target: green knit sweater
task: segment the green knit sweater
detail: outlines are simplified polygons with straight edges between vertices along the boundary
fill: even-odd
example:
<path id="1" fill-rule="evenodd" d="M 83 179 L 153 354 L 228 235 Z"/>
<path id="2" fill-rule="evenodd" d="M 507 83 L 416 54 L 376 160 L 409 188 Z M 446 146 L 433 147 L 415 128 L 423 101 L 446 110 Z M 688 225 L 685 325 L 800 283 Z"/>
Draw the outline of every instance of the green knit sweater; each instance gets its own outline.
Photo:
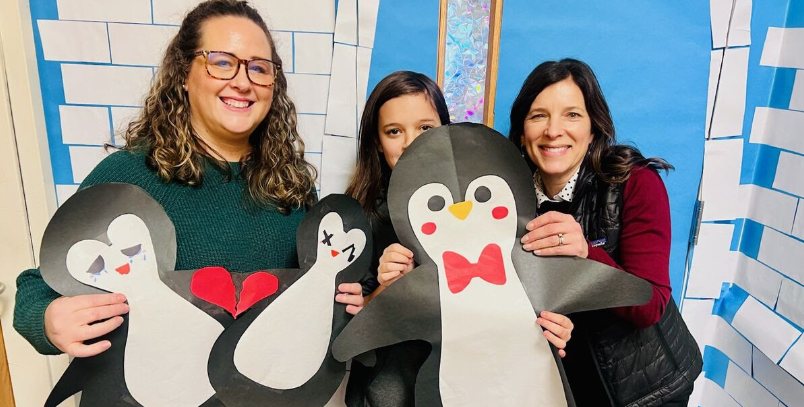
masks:
<path id="1" fill-rule="evenodd" d="M 296 210 L 284 216 L 275 209 L 258 208 L 253 205 L 244 205 L 246 182 L 238 176 L 239 164 L 230 164 L 235 176 L 228 182 L 226 172 L 210 163 L 206 166 L 203 181 L 200 186 L 195 187 L 163 182 L 156 173 L 146 167 L 144 154 L 121 151 L 112 154 L 101 162 L 85 179 L 80 188 L 103 183 L 115 182 L 128 183 L 141 187 L 160 203 L 175 226 L 177 242 L 176 270 L 190 270 L 208 266 L 222 266 L 229 270 L 238 272 L 297 267 L 296 242 L 296 230 L 304 215 L 303 210 Z M 50 343 L 44 332 L 44 312 L 48 305 L 60 295 L 44 282 L 38 269 L 31 269 L 23 272 L 17 279 L 17 294 L 15 302 L 14 328 L 42 354 L 59 354 L 59 350 Z"/>

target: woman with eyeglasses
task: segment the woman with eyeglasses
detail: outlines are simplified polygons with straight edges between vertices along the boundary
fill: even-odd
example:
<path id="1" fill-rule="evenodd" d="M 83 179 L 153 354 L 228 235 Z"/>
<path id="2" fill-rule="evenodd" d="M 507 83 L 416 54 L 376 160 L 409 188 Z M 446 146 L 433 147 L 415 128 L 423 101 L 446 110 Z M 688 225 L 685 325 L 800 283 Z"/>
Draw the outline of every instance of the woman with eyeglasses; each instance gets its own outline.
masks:
<path id="1" fill-rule="evenodd" d="M 175 226 L 178 247 L 176 270 L 189 270 L 214 265 L 238 272 L 297 267 L 295 232 L 307 208 L 315 202 L 314 168 L 304 160 L 304 144 L 298 134 L 295 108 L 287 93 L 287 83 L 275 45 L 263 18 L 244 1 L 213 0 L 202 3 L 186 15 L 175 38 L 170 42 L 139 117 L 126 128 L 124 149 L 107 157 L 86 178 L 80 188 L 112 181 L 140 186 L 162 205 Z M 109 341 L 88 342 L 119 327 L 128 308 L 122 293 L 61 297 L 45 283 L 38 270 L 32 269 L 18 276 L 14 326 L 41 354 L 67 353 L 76 357 L 93 356 L 111 347 Z M 361 284 L 340 284 L 335 300 L 347 305 L 346 312 L 357 313 L 363 303 Z"/>

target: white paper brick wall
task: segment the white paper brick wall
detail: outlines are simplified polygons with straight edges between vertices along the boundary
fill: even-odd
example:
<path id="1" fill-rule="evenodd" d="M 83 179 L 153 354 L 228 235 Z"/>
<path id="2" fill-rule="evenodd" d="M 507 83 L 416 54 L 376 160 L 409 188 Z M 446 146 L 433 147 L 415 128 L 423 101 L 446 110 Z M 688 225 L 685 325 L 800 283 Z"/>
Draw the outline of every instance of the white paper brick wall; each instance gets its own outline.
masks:
<path id="1" fill-rule="evenodd" d="M 773 184 L 773 188 L 779 189 L 800 197 L 804 197 L 804 163 L 804 156 L 785 152 L 781 152 L 778 160 L 776 174 Z"/>
<path id="2" fill-rule="evenodd" d="M 282 68 L 285 73 L 294 72 L 295 70 L 293 54 L 294 51 L 293 32 L 276 31 L 272 31 L 271 35 L 277 49 L 276 50 L 282 61 Z"/>
<path id="3" fill-rule="evenodd" d="M 175 36 L 179 27 L 154 25 L 109 23 L 109 36 L 113 64 L 126 65 L 135 65 L 156 66 L 160 65 L 168 42 Z"/>
<path id="4" fill-rule="evenodd" d="M 740 186 L 740 203 L 745 205 L 739 217 L 749 218 L 759 223 L 787 233 L 791 231 L 797 207 L 797 198 L 780 192 L 754 185 L 746 184 Z"/>
<path id="5" fill-rule="evenodd" d="M 785 279 L 782 283 L 776 308 L 777 312 L 801 327 L 804 327 L 804 286 L 797 284 L 790 280 Z"/>
<path id="6" fill-rule="evenodd" d="M 804 28 L 795 27 L 793 28 L 787 28 L 769 27 L 767 33 L 765 41 L 765 46 L 762 51 L 760 65 L 804 69 L 804 34 Z"/>
<path id="7" fill-rule="evenodd" d="M 37 23 L 41 37 L 43 53 L 46 60 L 83 62 L 110 63 L 110 53 L 106 23 L 48 20 L 38 20 Z"/>
<path id="8" fill-rule="evenodd" d="M 62 105 L 59 108 L 62 136 L 62 143 L 67 144 L 96 145 L 100 146 L 111 141 L 111 131 L 109 115 L 109 109 L 105 107 L 73 106 Z"/>
<path id="9" fill-rule="evenodd" d="M 151 4 L 150 0 L 56 0 L 59 18 L 61 20 L 84 20 L 95 21 L 151 23 Z"/>
<path id="10" fill-rule="evenodd" d="M 750 142 L 767 144 L 772 146 L 797 152 L 804 155 L 804 138 L 800 133 L 804 126 L 804 112 L 795 111 L 762 107 L 757 107 L 755 113 L 750 136 Z"/>
<path id="11" fill-rule="evenodd" d="M 753 377 L 776 397 L 788 407 L 801 406 L 804 402 L 804 386 L 783 369 L 774 363 L 759 351 L 755 349 L 753 353 Z"/>
<path id="12" fill-rule="evenodd" d="M 62 64 L 62 71 L 65 99 L 67 103 L 74 104 L 109 105 L 140 106 L 144 96 L 150 86 L 153 75 L 152 68 L 91 65 Z"/>
<path id="13" fill-rule="evenodd" d="M 318 115 L 298 114 L 298 124 L 297 128 L 302 139 L 305 143 L 305 147 L 306 151 L 315 152 L 321 152 L 323 147 L 322 143 L 324 132 L 325 115 Z"/>
<path id="14" fill-rule="evenodd" d="M 57 203 L 60 206 L 76 192 L 79 186 L 77 185 L 65 184 L 61 185 L 56 185 L 56 189 Z"/>
<path id="15" fill-rule="evenodd" d="M 804 199 L 800 199 L 798 205 L 799 210 L 797 212 L 793 227 L 792 234 L 800 239 L 804 240 Z"/>
<path id="16" fill-rule="evenodd" d="M 296 109 L 298 113 L 308 113 L 327 114 L 327 97 L 329 86 L 330 77 L 326 75 L 290 74 L 286 74 L 289 90 L 289 94 L 296 105 Z"/>
<path id="17" fill-rule="evenodd" d="M 335 6 L 332 0 L 259 0 L 251 3 L 260 13 L 270 29 L 274 30 L 316 32 L 334 32 L 335 20 Z"/>
<path id="18" fill-rule="evenodd" d="M 81 183 L 84 179 L 100 161 L 111 153 L 102 147 L 69 146 L 69 150 L 74 183 Z"/>
<path id="19" fill-rule="evenodd" d="M 185 15 L 202 0 L 152 0 L 153 8 L 153 22 L 156 24 L 163 24 L 180 25 Z"/>
<path id="20" fill-rule="evenodd" d="M 295 72 L 300 73 L 325 74 L 330 74 L 332 62 L 333 44 L 333 34 L 307 33 L 297 33 L 294 35 L 295 65 Z"/>
<path id="21" fill-rule="evenodd" d="M 804 247 L 804 243 L 796 240 L 786 235 L 765 227 L 764 229 L 757 259 L 800 283 L 804 284 Z"/>
<path id="22" fill-rule="evenodd" d="M 315 181 L 316 189 L 319 190 L 321 189 L 321 178 L 322 174 L 321 171 L 322 155 L 319 151 L 319 153 L 305 153 L 305 157 L 306 161 L 313 165 L 316 170 L 316 179 Z"/>

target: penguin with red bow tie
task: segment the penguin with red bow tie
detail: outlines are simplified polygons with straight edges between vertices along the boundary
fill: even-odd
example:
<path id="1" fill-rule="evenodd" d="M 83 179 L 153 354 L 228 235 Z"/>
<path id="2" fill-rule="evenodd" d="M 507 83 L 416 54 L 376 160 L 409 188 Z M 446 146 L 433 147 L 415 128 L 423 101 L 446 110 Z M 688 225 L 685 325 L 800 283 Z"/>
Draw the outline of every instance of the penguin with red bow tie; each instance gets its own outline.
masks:
<path id="1" fill-rule="evenodd" d="M 541 258 L 523 250 L 518 239 L 526 233 L 525 225 L 534 217 L 537 202 L 530 172 L 516 148 L 500 134 L 484 126 L 466 123 L 439 127 L 423 134 L 408 147 L 393 170 L 388 196 L 390 215 L 401 244 L 411 249 L 420 265 L 385 290 L 363 309 L 342 332 L 332 347 L 335 358 L 343 361 L 377 348 L 411 340 L 425 340 L 432 345 L 431 353 L 420 370 L 416 382 L 416 406 L 520 406 L 529 405 L 574 406 L 557 353 L 548 343 L 535 319 L 541 310 L 566 313 L 647 303 L 653 293 L 648 283 L 627 273 L 590 260 L 565 257 Z"/>

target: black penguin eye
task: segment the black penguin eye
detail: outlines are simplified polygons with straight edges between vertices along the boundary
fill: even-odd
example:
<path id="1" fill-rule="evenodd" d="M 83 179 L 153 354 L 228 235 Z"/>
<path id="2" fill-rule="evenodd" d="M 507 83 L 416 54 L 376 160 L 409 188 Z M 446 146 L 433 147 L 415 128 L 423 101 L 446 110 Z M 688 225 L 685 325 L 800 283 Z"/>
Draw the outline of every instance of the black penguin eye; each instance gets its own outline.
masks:
<path id="1" fill-rule="evenodd" d="M 355 244 L 350 244 L 350 245 L 343 249 L 342 252 L 343 253 L 347 253 L 345 252 L 349 251 L 349 255 L 348 260 L 350 262 L 354 260 L 355 256 L 355 254 L 354 254 L 356 249 L 354 245 Z"/>
<path id="2" fill-rule="evenodd" d="M 475 190 L 474 197 L 477 202 L 482 203 L 489 201 L 491 197 L 491 191 L 486 187 L 485 186 L 481 186 Z"/>
<path id="3" fill-rule="evenodd" d="M 129 257 L 132 257 L 140 253 L 141 249 L 141 245 L 139 244 L 134 246 L 127 248 L 121 250 L 121 253 Z"/>
<path id="4" fill-rule="evenodd" d="M 431 211 L 436 212 L 442 210 L 445 206 L 445 199 L 441 196 L 437 195 L 433 195 L 428 201 L 428 207 Z"/>
<path id="5" fill-rule="evenodd" d="M 102 257 L 99 255 L 93 262 L 89 267 L 87 270 L 87 273 L 92 274 L 99 274 L 105 267 L 105 263 Z"/>
<path id="6" fill-rule="evenodd" d="M 322 244 L 326 244 L 328 246 L 332 246 L 331 239 L 334 235 L 334 233 L 332 234 L 328 234 L 326 230 L 323 230 L 323 234 L 324 238 L 321 242 Z"/>

